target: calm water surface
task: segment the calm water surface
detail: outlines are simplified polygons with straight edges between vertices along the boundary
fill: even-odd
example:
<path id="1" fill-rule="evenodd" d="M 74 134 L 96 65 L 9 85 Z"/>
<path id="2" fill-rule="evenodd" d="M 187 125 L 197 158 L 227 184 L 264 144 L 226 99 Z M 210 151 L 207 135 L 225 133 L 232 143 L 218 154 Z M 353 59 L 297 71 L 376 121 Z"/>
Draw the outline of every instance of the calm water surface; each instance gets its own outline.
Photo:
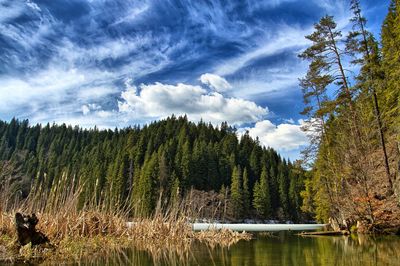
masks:
<path id="1" fill-rule="evenodd" d="M 267 237 L 259 235 L 250 241 L 242 241 L 228 248 L 216 247 L 212 248 L 201 244 L 195 244 L 189 253 L 178 254 L 174 252 L 159 253 L 155 256 L 148 252 L 138 250 L 133 248 L 111 253 L 101 257 L 83 259 L 77 264 L 82 265 L 246 265 L 250 266 L 255 265 L 355 265 L 359 266 L 370 265 L 400 265 L 400 237 L 391 236 L 369 237 L 364 236 L 336 237 L 301 237 L 287 233 L 278 233 Z"/>

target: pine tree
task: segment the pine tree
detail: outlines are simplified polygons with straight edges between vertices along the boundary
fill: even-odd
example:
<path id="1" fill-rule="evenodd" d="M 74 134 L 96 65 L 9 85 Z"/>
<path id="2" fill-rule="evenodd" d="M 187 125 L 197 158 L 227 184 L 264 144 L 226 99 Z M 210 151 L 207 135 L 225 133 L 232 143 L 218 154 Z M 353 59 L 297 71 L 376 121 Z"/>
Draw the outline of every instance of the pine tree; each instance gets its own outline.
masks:
<path id="1" fill-rule="evenodd" d="M 301 168 L 300 161 L 296 161 L 293 166 L 289 171 L 289 192 L 288 192 L 290 204 L 290 215 L 292 220 L 297 221 L 295 222 L 300 221 L 301 213 L 301 209 L 302 201 L 300 196 L 300 192 L 304 189 L 304 180 L 303 180 L 305 175 L 304 170 Z"/>
<path id="2" fill-rule="evenodd" d="M 184 145 L 182 149 L 182 155 L 181 164 L 179 167 L 181 168 L 182 180 L 183 185 L 185 189 L 189 189 L 192 184 L 191 176 L 192 172 L 192 152 L 190 146 L 189 140 L 187 140 L 184 144 Z"/>
<path id="3" fill-rule="evenodd" d="M 290 205 L 289 204 L 289 197 L 288 195 L 289 187 L 288 172 L 286 171 L 286 167 L 283 166 L 286 164 L 285 162 L 279 165 L 278 174 L 278 178 L 279 194 L 280 204 L 283 210 L 284 215 L 287 217 L 289 212 Z"/>
<path id="4" fill-rule="evenodd" d="M 393 133 L 397 135 L 397 144 L 398 148 L 397 155 L 397 160 L 400 160 L 400 91 L 400 4 L 399 0 L 391 0 L 389 10 L 382 27 L 381 40 L 382 38 L 382 67 L 385 74 L 385 91 L 383 92 L 385 109 L 383 111 L 383 116 L 389 130 L 389 133 Z"/>
<path id="5" fill-rule="evenodd" d="M 307 119 L 302 128 L 302 130 L 308 132 L 307 136 L 310 138 L 310 145 L 303 153 L 306 161 L 310 160 L 311 161 L 315 160 L 316 154 L 322 142 L 326 136 L 325 132 L 326 130 L 325 124 L 327 114 L 333 112 L 332 107 L 332 103 L 329 99 L 326 92 L 328 85 L 332 83 L 332 76 L 323 73 L 327 66 L 323 60 L 317 58 L 312 62 L 311 62 L 306 76 L 300 80 L 300 85 L 302 88 L 304 102 L 306 106 L 301 113 L 302 115 L 306 115 L 308 119 Z"/>
<path id="6" fill-rule="evenodd" d="M 241 217 L 243 213 L 243 201 L 242 180 L 242 174 L 240 166 L 235 166 L 232 173 L 231 183 L 230 190 L 231 194 L 230 195 L 230 201 L 232 213 L 234 218 L 236 218 L 236 219 Z"/>
<path id="7" fill-rule="evenodd" d="M 174 207 L 178 206 L 180 199 L 180 183 L 179 178 L 175 177 L 174 176 L 173 182 L 171 187 L 170 200 L 170 202 L 169 200 L 171 206 Z"/>
<path id="8" fill-rule="evenodd" d="M 274 162 L 272 159 L 271 164 L 268 174 L 269 177 L 268 182 L 270 196 L 271 202 L 271 209 L 274 210 L 275 210 L 280 206 L 278 186 L 277 171 L 277 167 L 275 161 Z"/>
<path id="9" fill-rule="evenodd" d="M 159 171 L 158 170 L 158 165 L 157 154 L 153 153 L 145 162 L 142 169 L 138 185 L 138 193 L 137 191 L 139 205 L 138 208 L 139 214 L 143 216 L 149 216 L 154 209 L 156 202 L 157 195 L 155 189 L 155 181 L 157 180 Z"/>
<path id="10" fill-rule="evenodd" d="M 260 217 L 264 218 L 269 218 L 271 215 L 271 205 L 270 192 L 268 179 L 266 167 L 263 167 L 261 174 L 260 179 L 256 181 L 253 191 L 253 206 Z"/>
<path id="11" fill-rule="evenodd" d="M 341 49 L 339 45 L 342 35 L 341 31 L 336 29 L 337 25 L 332 16 L 324 16 L 314 26 L 315 32 L 305 37 L 312 42 L 312 45 L 306 49 L 303 53 L 298 56 L 303 59 L 311 61 L 310 67 L 316 67 L 318 75 L 326 78 L 324 79 L 334 83 L 339 87 L 338 96 L 335 101 L 336 105 L 343 105 L 349 107 L 349 113 L 351 122 L 352 132 L 355 142 L 359 144 L 361 138 L 357 119 L 357 115 L 354 104 L 353 98 L 353 94 L 350 87 L 346 73 L 343 56 L 346 52 Z M 331 73 L 339 73 L 336 75 Z"/>
<path id="12" fill-rule="evenodd" d="M 170 177 L 169 171 L 170 171 L 168 166 L 166 157 L 165 152 L 162 152 L 160 157 L 159 160 L 159 189 L 160 193 L 164 195 L 167 191 L 167 187 L 169 180 L 169 175 Z"/>
<path id="13" fill-rule="evenodd" d="M 354 15 L 351 20 L 353 24 L 353 31 L 350 32 L 347 37 L 346 50 L 354 56 L 356 57 L 353 61 L 354 64 L 361 64 L 362 68 L 358 77 L 358 86 L 365 86 L 366 90 L 365 93 L 370 96 L 373 103 L 373 106 L 378 135 L 381 144 L 383 159 L 389 191 L 391 191 L 393 186 L 390 173 L 390 169 L 383 128 L 383 124 L 381 114 L 381 109 L 379 105 L 377 91 L 376 87 L 382 83 L 383 76 L 380 70 L 381 66 L 377 44 L 377 43 L 374 39 L 372 34 L 366 30 L 366 24 L 367 20 L 362 16 L 360 4 L 359 0 L 351 0 L 351 9 Z M 361 58 L 357 58 L 357 54 L 361 54 Z"/>
<path id="14" fill-rule="evenodd" d="M 8 122 L 0 122 L 0 186 L 13 176 L 12 181 L 15 194 L 27 197 L 30 192 L 45 195 L 52 206 L 58 201 L 61 188 L 71 192 L 80 191 L 78 208 L 98 205 L 104 211 L 119 210 L 130 211 L 134 215 L 148 216 L 153 213 L 157 200 L 161 199 L 163 203 L 175 204 L 192 187 L 206 191 L 224 191 L 221 208 L 221 217 L 227 214 L 238 219 L 251 214 L 252 193 L 254 184 L 261 165 L 269 165 L 275 170 L 281 159 L 273 149 L 262 148 L 257 140 L 253 140 L 248 134 L 239 142 L 234 129 L 225 124 L 221 130 L 203 122 L 196 125 L 184 118 L 169 118 L 143 127 L 136 126 L 123 129 L 106 130 L 90 129 L 53 124 L 30 126 L 28 122 L 15 119 Z M 278 184 L 275 177 L 260 183 L 265 187 L 274 186 L 276 199 L 275 205 L 279 206 Z M 162 190 L 163 198 L 158 195 Z M 244 169 L 243 177 L 240 169 Z"/>
<path id="15" fill-rule="evenodd" d="M 249 215 L 249 211 L 251 207 L 251 203 L 250 200 L 251 198 L 249 184 L 249 179 L 247 169 L 246 167 L 243 172 L 243 184 L 242 188 L 243 192 L 242 191 L 243 201 L 243 215 Z"/>

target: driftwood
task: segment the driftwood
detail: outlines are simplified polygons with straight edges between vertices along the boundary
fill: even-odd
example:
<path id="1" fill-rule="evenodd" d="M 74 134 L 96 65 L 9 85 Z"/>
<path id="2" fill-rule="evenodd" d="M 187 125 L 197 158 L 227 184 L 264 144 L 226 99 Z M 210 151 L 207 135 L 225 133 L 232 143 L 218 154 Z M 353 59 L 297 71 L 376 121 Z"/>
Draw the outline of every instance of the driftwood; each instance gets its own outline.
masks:
<path id="1" fill-rule="evenodd" d="M 15 213 L 15 221 L 17 236 L 17 242 L 21 247 L 30 243 L 33 245 L 32 246 L 48 243 L 50 242 L 47 236 L 35 228 L 39 221 L 39 220 L 34 213 L 30 216 L 19 213 Z"/>

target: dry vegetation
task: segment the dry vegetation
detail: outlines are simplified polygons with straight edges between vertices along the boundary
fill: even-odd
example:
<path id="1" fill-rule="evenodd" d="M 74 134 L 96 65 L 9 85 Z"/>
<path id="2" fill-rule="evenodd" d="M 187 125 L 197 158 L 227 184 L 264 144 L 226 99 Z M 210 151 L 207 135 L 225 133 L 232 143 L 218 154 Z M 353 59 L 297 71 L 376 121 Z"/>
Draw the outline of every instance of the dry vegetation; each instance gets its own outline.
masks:
<path id="1" fill-rule="evenodd" d="M 159 206 L 153 217 L 141 218 L 129 218 L 128 212 L 116 211 L 112 212 L 103 210 L 99 207 L 87 206 L 78 211 L 79 191 L 71 192 L 63 192 L 69 195 L 60 196 L 56 204 L 46 196 L 31 195 L 23 201 L 16 201 L 4 195 L 13 194 L 5 190 L 4 185 L 0 195 L 0 262 L 19 262 L 24 261 L 35 262 L 46 259 L 55 260 L 77 260 L 83 257 L 89 257 L 95 254 L 106 254 L 123 248 L 132 247 L 150 252 L 154 258 L 164 258 L 172 255 L 184 258 L 190 253 L 190 248 L 193 243 L 199 242 L 213 247 L 217 245 L 228 246 L 244 239 L 249 241 L 250 235 L 246 233 L 239 233 L 226 230 L 199 232 L 192 231 L 188 217 L 195 218 L 187 199 L 180 204 L 172 208 L 164 209 Z M 28 245 L 20 249 L 15 247 L 16 235 L 14 221 L 15 212 L 30 213 L 36 213 L 39 219 L 38 229 L 49 237 L 51 244 L 43 247 L 32 248 Z"/>

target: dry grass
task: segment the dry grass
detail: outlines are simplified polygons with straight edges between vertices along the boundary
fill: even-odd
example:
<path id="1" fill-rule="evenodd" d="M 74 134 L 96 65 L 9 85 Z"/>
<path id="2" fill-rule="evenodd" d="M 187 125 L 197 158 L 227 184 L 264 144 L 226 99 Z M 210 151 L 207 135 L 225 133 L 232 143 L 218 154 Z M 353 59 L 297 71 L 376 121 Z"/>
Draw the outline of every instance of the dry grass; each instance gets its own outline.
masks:
<path id="1" fill-rule="evenodd" d="M 6 199 L 0 203 L 0 261 L 19 262 L 35 262 L 45 259 L 61 261 L 66 260 L 78 260 L 83 257 L 87 257 L 99 253 L 103 254 L 123 248 L 132 247 L 150 252 L 155 261 L 167 258 L 171 256 L 184 260 L 190 252 L 191 245 L 197 241 L 213 247 L 217 245 L 228 246 L 237 242 L 242 239 L 250 239 L 249 234 L 225 230 L 197 232 L 192 232 L 188 217 L 195 218 L 192 210 L 182 207 L 190 205 L 186 202 L 172 208 L 162 209 L 159 204 L 154 215 L 148 218 L 136 218 L 128 225 L 128 214 L 124 212 L 111 212 L 95 206 L 86 206 L 78 211 L 79 190 L 66 192 L 67 195 L 58 196 L 57 203 L 46 201 L 49 196 L 30 195 L 27 200 L 19 202 Z M 16 212 L 35 213 L 40 220 L 36 228 L 48 236 L 52 244 L 52 248 L 35 248 L 25 247 L 20 250 L 13 250 L 12 245 L 15 240 L 14 216 Z M 0 194 L 3 199 L 6 191 L 2 190 Z"/>
<path id="2" fill-rule="evenodd" d="M 195 238 L 201 242 L 210 245 L 211 247 L 218 246 L 230 246 L 234 244 L 235 244 L 241 240 L 251 240 L 252 236 L 251 234 L 244 232 L 237 232 L 227 229 L 224 229 L 220 230 L 208 230 L 195 233 Z"/>
<path id="3" fill-rule="evenodd" d="M 138 249 L 148 251 L 158 261 L 173 255 L 183 260 L 190 254 L 191 245 L 198 241 L 211 247 L 220 246 L 229 246 L 241 240 L 251 240 L 251 235 L 247 233 L 240 233 L 227 230 L 214 230 L 198 232 L 193 232 L 186 218 L 175 220 L 160 216 L 151 218 L 135 220 L 133 226 L 128 227 L 125 221 L 122 217 L 99 213 L 83 211 L 73 215 L 62 213 L 57 216 L 46 214 L 38 214 L 39 222 L 38 229 L 47 235 L 55 248 L 34 249 L 24 248 L 17 253 L 10 252 L 11 244 L 14 240 L 15 232 L 12 215 L 3 213 L 0 227 L 7 237 L 3 242 L 0 240 L 0 261 L 2 257 L 12 262 L 27 261 L 31 262 L 39 259 L 64 260 L 78 260 L 82 257 L 87 257 L 94 254 L 112 252 L 119 249 L 133 246 Z"/>

